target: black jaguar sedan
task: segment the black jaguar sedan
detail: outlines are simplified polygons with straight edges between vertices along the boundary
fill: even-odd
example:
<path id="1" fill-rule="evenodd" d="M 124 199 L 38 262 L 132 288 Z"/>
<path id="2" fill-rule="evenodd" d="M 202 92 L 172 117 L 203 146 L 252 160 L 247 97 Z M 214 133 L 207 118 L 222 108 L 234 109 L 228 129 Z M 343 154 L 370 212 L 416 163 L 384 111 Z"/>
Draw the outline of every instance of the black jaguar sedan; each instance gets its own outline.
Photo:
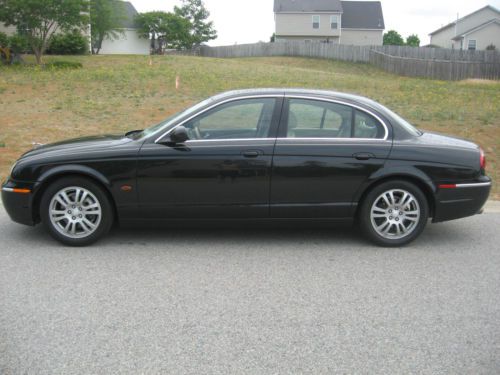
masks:
<path id="1" fill-rule="evenodd" d="M 189 226 L 204 223 L 232 224 L 271 223 L 328 225 L 357 222 L 365 235 L 377 244 L 384 246 L 402 246 L 419 237 L 430 217 L 434 223 L 479 214 L 491 190 L 491 180 L 485 175 L 485 153 L 476 145 L 468 141 L 418 130 L 384 106 L 363 97 L 324 91 L 280 89 L 260 89 L 229 92 L 210 98 L 148 129 L 120 135 L 97 136 L 46 145 L 27 152 L 14 164 L 9 179 L 2 185 L 2 200 L 12 220 L 29 226 L 42 222 L 53 237 L 67 245 L 80 246 L 89 245 L 106 234 L 115 221 L 124 226 L 162 223 L 168 225 L 179 224 Z"/>

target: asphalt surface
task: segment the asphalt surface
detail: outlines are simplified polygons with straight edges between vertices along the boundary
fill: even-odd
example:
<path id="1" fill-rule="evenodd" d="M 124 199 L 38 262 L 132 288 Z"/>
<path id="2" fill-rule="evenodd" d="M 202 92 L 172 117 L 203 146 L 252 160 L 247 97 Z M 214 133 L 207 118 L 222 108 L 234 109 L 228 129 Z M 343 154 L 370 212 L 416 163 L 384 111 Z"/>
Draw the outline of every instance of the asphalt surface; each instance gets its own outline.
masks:
<path id="1" fill-rule="evenodd" d="M 400 373 L 447 374 L 500 374 L 500 214 L 486 214 L 458 221 L 429 226 L 418 241 L 404 249 L 376 248 L 362 240 L 356 230 L 202 230 L 116 231 L 96 246 L 82 249 L 66 248 L 57 244 L 39 228 L 30 228 L 11 223 L 0 205 L 0 374 L 229 374 L 325 373 L 392 374 Z"/>

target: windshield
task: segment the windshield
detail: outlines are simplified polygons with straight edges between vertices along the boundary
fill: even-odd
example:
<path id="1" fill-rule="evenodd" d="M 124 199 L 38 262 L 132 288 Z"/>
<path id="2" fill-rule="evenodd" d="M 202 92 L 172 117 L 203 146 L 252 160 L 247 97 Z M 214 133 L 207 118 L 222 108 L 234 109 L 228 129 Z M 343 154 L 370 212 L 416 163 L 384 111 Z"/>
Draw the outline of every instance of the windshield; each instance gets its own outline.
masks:
<path id="1" fill-rule="evenodd" d="M 210 98 L 199 103 L 182 111 L 175 114 L 169 117 L 160 123 L 146 129 L 141 132 L 141 136 L 149 136 L 154 134 L 158 132 L 163 129 L 167 129 L 176 122 L 183 117 L 186 117 L 197 112 L 201 108 L 205 106 L 210 103 L 214 99 Z"/>

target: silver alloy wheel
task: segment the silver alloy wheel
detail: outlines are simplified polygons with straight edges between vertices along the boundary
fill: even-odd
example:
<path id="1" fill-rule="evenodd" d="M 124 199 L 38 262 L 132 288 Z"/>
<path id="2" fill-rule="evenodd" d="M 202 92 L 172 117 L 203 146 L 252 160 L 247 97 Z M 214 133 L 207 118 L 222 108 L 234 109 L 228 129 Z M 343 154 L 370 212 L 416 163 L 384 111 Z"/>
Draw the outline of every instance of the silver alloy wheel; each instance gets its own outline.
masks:
<path id="1" fill-rule="evenodd" d="M 55 229 L 64 236 L 75 239 L 86 238 L 95 232 L 99 226 L 102 216 L 102 209 L 99 201 L 93 193 L 86 189 L 81 187 L 66 187 L 55 194 L 51 200 L 49 207 L 49 214 L 51 222 Z"/>
<path id="2" fill-rule="evenodd" d="M 378 197 L 373 204 L 370 213 L 370 217 L 373 228 L 379 235 L 386 239 L 400 239 L 409 235 L 414 231 L 418 224 L 420 219 L 420 207 L 416 198 L 410 192 L 400 189 L 394 189 L 385 192 Z"/>

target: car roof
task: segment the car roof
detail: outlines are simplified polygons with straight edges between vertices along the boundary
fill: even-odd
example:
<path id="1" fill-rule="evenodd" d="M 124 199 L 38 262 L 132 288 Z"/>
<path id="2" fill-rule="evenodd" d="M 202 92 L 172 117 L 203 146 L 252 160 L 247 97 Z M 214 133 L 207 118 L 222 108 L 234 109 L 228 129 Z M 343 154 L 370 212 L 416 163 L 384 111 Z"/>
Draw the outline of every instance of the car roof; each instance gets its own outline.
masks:
<path id="1" fill-rule="evenodd" d="M 384 107 L 378 103 L 368 98 L 362 96 L 334 91 L 298 88 L 256 88 L 252 89 L 245 89 L 229 91 L 222 93 L 212 97 L 213 101 L 219 101 L 232 98 L 251 96 L 270 95 L 283 96 L 292 95 L 303 96 L 324 97 L 334 99 L 344 100 L 360 104 L 363 104 L 376 110 L 383 111 Z"/>

